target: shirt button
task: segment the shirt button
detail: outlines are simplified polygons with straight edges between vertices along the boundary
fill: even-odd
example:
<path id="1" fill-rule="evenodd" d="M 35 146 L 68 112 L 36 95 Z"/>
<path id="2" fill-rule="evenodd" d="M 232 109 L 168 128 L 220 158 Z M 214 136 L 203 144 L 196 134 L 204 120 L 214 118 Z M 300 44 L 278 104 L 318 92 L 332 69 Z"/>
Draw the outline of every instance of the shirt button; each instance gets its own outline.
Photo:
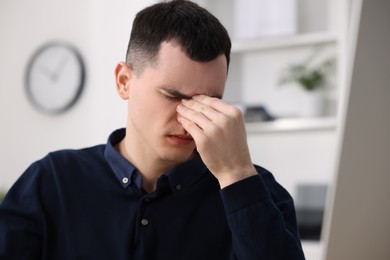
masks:
<path id="1" fill-rule="evenodd" d="M 144 219 L 141 220 L 141 224 L 144 226 L 148 225 L 149 223 L 149 221 L 148 220 L 144 218 Z"/>
<path id="2" fill-rule="evenodd" d="M 182 188 L 183 187 L 179 184 L 176 185 L 176 190 L 180 191 Z"/>
<path id="3" fill-rule="evenodd" d="M 129 179 L 126 177 L 125 176 L 122 180 L 123 183 L 126 184 L 128 183 Z"/>

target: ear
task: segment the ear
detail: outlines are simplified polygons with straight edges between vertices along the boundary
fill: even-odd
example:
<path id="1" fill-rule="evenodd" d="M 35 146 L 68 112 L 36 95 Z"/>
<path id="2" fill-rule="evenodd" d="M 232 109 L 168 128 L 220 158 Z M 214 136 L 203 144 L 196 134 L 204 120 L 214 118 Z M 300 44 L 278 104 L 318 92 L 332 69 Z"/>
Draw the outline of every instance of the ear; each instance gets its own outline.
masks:
<path id="1" fill-rule="evenodd" d="M 121 63 L 118 63 L 115 69 L 116 88 L 119 95 L 122 99 L 127 100 L 129 97 L 129 92 L 132 81 L 134 79 L 135 75 L 131 67 L 125 63 L 123 62 L 119 62 Z"/>

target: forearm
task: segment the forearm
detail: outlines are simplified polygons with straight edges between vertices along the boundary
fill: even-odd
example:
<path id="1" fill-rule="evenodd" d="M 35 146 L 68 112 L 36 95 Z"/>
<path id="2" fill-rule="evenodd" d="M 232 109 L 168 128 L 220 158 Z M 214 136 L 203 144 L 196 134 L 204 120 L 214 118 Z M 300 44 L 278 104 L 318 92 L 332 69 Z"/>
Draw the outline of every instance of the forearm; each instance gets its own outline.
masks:
<path id="1" fill-rule="evenodd" d="M 233 249 L 238 259 L 243 259 L 247 260 L 254 259 L 280 259 L 299 260 L 304 258 L 299 237 L 296 228 L 295 213 L 293 203 L 291 198 L 285 201 L 281 201 L 276 205 L 265 187 L 260 176 L 248 178 L 227 187 L 221 190 L 221 196 L 224 203 L 227 216 L 228 223 L 232 233 L 233 245 Z"/>

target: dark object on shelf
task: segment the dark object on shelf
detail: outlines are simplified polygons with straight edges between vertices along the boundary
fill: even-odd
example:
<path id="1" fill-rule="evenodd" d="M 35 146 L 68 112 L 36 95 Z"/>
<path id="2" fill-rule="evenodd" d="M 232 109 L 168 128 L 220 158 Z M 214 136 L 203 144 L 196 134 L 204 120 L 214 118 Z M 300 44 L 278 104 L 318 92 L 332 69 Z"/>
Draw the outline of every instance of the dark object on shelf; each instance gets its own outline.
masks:
<path id="1" fill-rule="evenodd" d="M 299 208 L 296 212 L 297 216 L 297 220 L 298 228 L 301 239 L 306 240 L 320 240 L 322 227 L 323 217 L 324 210 L 300 209 Z"/>
<path id="2" fill-rule="evenodd" d="M 252 106 L 246 107 L 244 117 L 245 117 L 245 121 L 250 122 L 254 122 L 271 121 L 275 120 L 275 117 L 269 113 L 269 112 L 264 106 L 260 105 L 261 106 Z"/>
<path id="3" fill-rule="evenodd" d="M 322 227 L 325 204 L 327 191 L 327 184 L 302 184 L 297 186 L 296 207 L 296 211 L 298 228 L 300 235 L 301 239 L 306 240 L 320 240 Z"/>

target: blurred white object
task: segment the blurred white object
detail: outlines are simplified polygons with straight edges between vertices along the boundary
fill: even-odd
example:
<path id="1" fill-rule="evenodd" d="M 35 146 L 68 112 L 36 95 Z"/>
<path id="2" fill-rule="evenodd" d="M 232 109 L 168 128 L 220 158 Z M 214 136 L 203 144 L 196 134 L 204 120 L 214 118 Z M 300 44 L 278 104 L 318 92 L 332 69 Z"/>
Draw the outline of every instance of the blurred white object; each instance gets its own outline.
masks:
<path id="1" fill-rule="evenodd" d="M 234 0 L 234 38 L 237 40 L 248 40 L 260 38 L 284 35 L 291 35 L 296 33 L 297 29 L 297 0 Z"/>

